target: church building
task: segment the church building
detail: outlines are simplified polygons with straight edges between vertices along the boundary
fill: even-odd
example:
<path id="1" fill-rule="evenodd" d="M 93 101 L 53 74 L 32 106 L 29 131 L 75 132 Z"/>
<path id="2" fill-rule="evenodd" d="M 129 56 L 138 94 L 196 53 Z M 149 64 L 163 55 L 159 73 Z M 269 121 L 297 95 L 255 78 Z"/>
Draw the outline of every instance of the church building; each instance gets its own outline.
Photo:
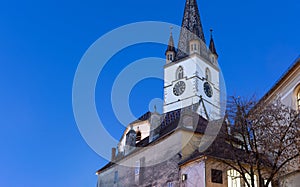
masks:
<path id="1" fill-rule="evenodd" d="M 215 141 L 215 132 L 207 133 L 207 127 L 213 127 L 219 131 L 223 123 L 221 102 L 222 92 L 220 84 L 220 71 L 218 63 L 218 55 L 212 35 L 207 46 L 196 0 L 186 0 L 178 46 L 175 48 L 172 32 L 170 36 L 168 46 L 165 53 L 166 61 L 164 68 L 164 96 L 163 115 L 156 111 L 148 112 L 128 125 L 116 148 L 112 148 L 111 161 L 106 165 L 97 171 L 98 180 L 97 187 L 132 187 L 136 186 L 147 187 L 238 187 L 244 186 L 236 171 L 223 164 L 219 159 L 231 159 L 225 154 L 219 154 L 219 142 Z M 278 89 L 284 96 L 293 95 L 293 105 L 300 107 L 299 64 L 297 61 L 296 73 L 297 79 L 293 86 L 287 87 L 284 81 L 289 81 L 288 75 L 263 98 L 270 100 Z M 199 146 L 203 148 L 203 152 L 199 151 Z M 287 98 L 286 102 L 291 102 Z"/>

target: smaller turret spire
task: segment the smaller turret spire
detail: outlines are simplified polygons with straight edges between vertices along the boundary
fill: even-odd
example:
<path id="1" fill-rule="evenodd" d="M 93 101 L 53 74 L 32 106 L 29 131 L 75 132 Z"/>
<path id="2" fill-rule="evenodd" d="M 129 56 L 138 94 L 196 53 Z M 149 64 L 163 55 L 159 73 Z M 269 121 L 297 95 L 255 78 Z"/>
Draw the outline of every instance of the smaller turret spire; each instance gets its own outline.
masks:
<path id="1" fill-rule="evenodd" d="M 175 55 L 176 55 L 176 51 L 174 45 L 174 41 L 172 33 L 172 27 L 170 27 L 170 36 L 167 49 L 165 53 L 166 57 L 166 63 L 168 63 L 174 61 Z"/>
<path id="2" fill-rule="evenodd" d="M 175 52 L 174 41 L 173 37 L 172 32 L 173 27 L 171 26 L 170 28 L 171 32 L 170 30 L 170 35 L 168 45 L 166 52 L 166 53 L 170 51 L 171 52 Z"/>
<path id="3" fill-rule="evenodd" d="M 218 56 L 215 46 L 213 38 L 213 34 L 211 33 L 213 33 L 213 29 L 210 29 L 211 36 L 210 41 L 209 48 L 212 53 L 217 56 Z"/>

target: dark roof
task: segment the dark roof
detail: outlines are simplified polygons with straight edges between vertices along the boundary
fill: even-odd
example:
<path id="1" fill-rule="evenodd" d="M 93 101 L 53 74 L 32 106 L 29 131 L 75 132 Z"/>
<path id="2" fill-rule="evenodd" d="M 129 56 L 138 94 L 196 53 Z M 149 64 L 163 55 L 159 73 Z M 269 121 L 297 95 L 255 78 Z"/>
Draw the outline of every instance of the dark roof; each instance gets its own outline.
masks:
<path id="1" fill-rule="evenodd" d="M 136 144 L 136 147 L 146 147 L 154 142 L 158 141 L 162 138 L 166 136 L 171 134 L 178 129 L 195 132 L 198 133 L 204 133 L 205 130 L 208 123 L 206 119 L 205 119 L 201 116 L 195 113 L 194 113 L 193 109 L 197 107 L 199 105 L 195 104 L 194 105 L 180 109 L 176 109 L 178 110 L 171 111 L 165 114 L 163 114 L 163 120 L 160 125 L 158 130 L 159 134 L 159 137 L 155 140 L 151 142 L 149 142 L 149 136 L 140 141 Z M 197 115 L 197 124 L 195 128 L 193 129 L 187 128 L 183 126 L 180 125 L 180 118 L 181 114 L 186 113 L 191 112 L 194 114 L 192 115 Z M 114 162 L 110 162 L 107 164 L 99 170 L 96 172 L 101 172 L 115 164 Z M 116 158 L 116 160 L 120 160 L 120 159 L 124 158 L 124 156 L 118 154 Z M 131 155 L 133 153 L 138 150 L 138 149 L 133 151 L 129 154 L 125 156 L 127 156 Z M 147 116 L 147 118 L 143 118 L 143 119 L 147 119 L 151 117 L 145 115 L 143 116 Z"/>
<path id="2" fill-rule="evenodd" d="M 210 147 L 203 152 L 200 152 L 198 149 L 193 152 L 189 157 L 179 163 L 179 165 L 183 165 L 191 161 L 196 160 L 204 156 L 222 160 L 229 160 L 234 161 L 238 160 L 242 163 L 250 163 L 251 159 L 254 161 L 256 160 L 255 155 L 251 152 L 247 154 L 245 150 L 235 147 L 229 143 L 227 137 L 224 137 L 224 134 L 220 133 L 219 134 L 212 144 L 211 143 Z M 270 166 L 270 163 L 267 157 L 261 156 L 261 164 L 266 167 Z M 231 141 L 238 141 L 235 137 L 231 137 Z M 252 164 L 255 164 L 255 162 L 252 162 Z"/>
<path id="3" fill-rule="evenodd" d="M 171 31 L 170 36 L 167 49 L 166 52 L 170 51 L 175 52 L 176 52 L 175 49 L 174 44 L 174 40 L 172 34 L 172 33 Z"/>
<path id="4" fill-rule="evenodd" d="M 131 123 L 131 124 L 134 123 L 141 121 L 143 121 L 148 120 L 151 116 L 152 113 L 149 111 L 147 112 L 141 116 L 136 120 Z"/>
<path id="5" fill-rule="evenodd" d="M 201 40 L 205 43 L 205 39 L 202 26 L 199 12 L 198 7 L 196 0 L 186 0 L 183 19 L 182 22 L 180 36 L 178 45 L 178 49 L 176 57 L 177 60 L 181 59 L 187 56 L 187 54 L 189 47 L 189 43 L 192 38 L 193 34 L 195 35 Z"/>
<path id="6" fill-rule="evenodd" d="M 178 119 L 180 118 L 181 110 L 182 109 L 176 109 L 178 110 L 171 111 L 165 114 L 164 113 L 162 117 L 163 119 L 160 126 L 163 128 L 166 126 L 167 126 L 172 123 L 173 123 Z"/>
<path id="7" fill-rule="evenodd" d="M 144 147 L 148 145 L 149 143 L 149 136 L 147 136 L 147 137 L 143 139 L 136 144 L 136 147 Z"/>
<path id="8" fill-rule="evenodd" d="M 212 34 L 212 28 L 211 31 L 211 37 L 209 47 L 210 51 L 217 56 L 218 56 L 214 42 Z"/>
<path id="9" fill-rule="evenodd" d="M 114 165 L 116 163 L 112 162 L 110 162 L 108 163 L 96 172 L 97 173 L 101 173 L 99 172 L 103 171 L 108 168 Z"/>

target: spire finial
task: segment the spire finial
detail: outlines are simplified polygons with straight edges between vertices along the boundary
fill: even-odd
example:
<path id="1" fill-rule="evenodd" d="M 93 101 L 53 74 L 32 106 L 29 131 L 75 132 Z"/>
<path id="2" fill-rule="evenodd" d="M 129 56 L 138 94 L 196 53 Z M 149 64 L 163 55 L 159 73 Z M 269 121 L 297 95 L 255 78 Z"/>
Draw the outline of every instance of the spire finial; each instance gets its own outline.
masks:
<path id="1" fill-rule="evenodd" d="M 210 32 L 210 38 L 211 36 L 210 41 L 209 48 L 211 52 L 217 56 L 218 56 L 215 46 L 213 38 L 213 30 L 211 27 Z"/>

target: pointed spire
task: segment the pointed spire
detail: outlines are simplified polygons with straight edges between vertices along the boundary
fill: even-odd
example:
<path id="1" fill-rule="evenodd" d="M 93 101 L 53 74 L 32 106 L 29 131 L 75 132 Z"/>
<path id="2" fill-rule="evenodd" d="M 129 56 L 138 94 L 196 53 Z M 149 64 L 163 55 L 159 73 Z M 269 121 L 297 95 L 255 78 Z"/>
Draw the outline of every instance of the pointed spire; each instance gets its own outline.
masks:
<path id="1" fill-rule="evenodd" d="M 218 56 L 215 46 L 212 33 L 213 31 L 213 29 L 210 29 L 211 35 L 209 47 L 210 51 L 217 56 Z"/>
<path id="2" fill-rule="evenodd" d="M 170 30 L 170 36 L 167 49 L 166 52 L 170 51 L 175 52 L 176 52 L 175 49 L 174 45 L 174 41 L 172 33 L 172 29 L 174 28 L 170 27 L 171 32 Z"/>
<path id="3" fill-rule="evenodd" d="M 187 54 L 189 50 L 189 42 L 192 38 L 191 34 L 188 33 L 187 30 L 191 32 L 197 36 L 205 43 L 205 39 L 199 13 L 198 6 L 196 0 L 186 0 L 185 8 L 182 23 L 180 36 L 178 46 L 177 60 L 183 58 L 188 55 Z"/>

